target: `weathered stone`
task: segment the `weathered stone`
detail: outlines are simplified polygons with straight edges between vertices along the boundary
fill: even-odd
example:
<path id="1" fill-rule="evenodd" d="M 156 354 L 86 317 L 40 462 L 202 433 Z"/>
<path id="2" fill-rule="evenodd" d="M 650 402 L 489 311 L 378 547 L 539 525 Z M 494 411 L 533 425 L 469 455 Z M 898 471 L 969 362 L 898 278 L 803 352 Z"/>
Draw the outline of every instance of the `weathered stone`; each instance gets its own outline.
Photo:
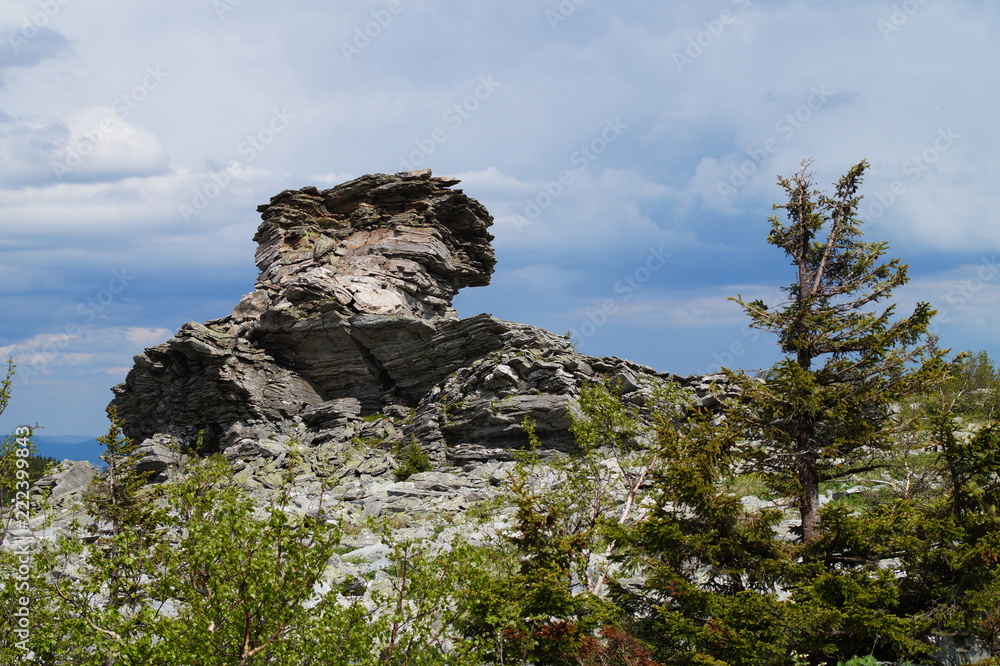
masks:
<path id="1" fill-rule="evenodd" d="M 941 666 L 961 666 L 967 664 L 973 664 L 990 659 L 991 653 L 988 644 L 976 636 L 947 635 L 933 639 L 939 650 L 930 656 L 933 661 Z"/>
<path id="2" fill-rule="evenodd" d="M 136 449 L 135 455 L 137 460 L 135 467 L 136 471 L 148 473 L 148 482 L 153 483 L 159 483 L 165 481 L 169 478 L 172 471 L 176 469 L 181 462 L 181 458 L 171 437 L 164 435 L 157 435 L 143 441 Z"/>
<path id="3" fill-rule="evenodd" d="M 258 245 L 255 260 L 260 272 L 253 292 L 243 297 L 230 315 L 201 324 L 186 323 L 173 338 L 138 355 L 125 383 L 114 388 L 114 404 L 126 423 L 126 435 L 144 444 L 143 466 L 161 478 L 170 465 L 163 438 L 174 437 L 189 451 L 200 441 L 202 454 L 221 451 L 241 469 L 255 459 L 277 460 L 286 450 L 280 439 L 293 436 L 305 446 L 328 447 L 354 442 L 387 450 L 413 440 L 438 460 L 466 461 L 510 458 L 508 451 L 528 444 L 522 425 L 530 419 L 547 448 L 570 449 L 574 444 L 569 429 L 582 383 L 617 376 L 619 393 L 640 405 L 644 389 L 671 378 L 620 359 L 597 359 L 576 354 L 567 338 L 534 327 L 503 321 L 486 314 L 459 319 L 450 303 L 460 287 L 488 285 L 495 261 L 488 231 L 493 219 L 480 204 L 452 186 L 459 181 L 435 177 L 427 170 L 365 176 L 325 191 L 311 187 L 281 193 L 259 208 L 263 220 L 254 238 Z M 330 452 L 295 474 L 309 479 L 314 474 L 345 478 L 384 475 L 396 467 L 388 453 L 352 461 Z M 268 486 L 277 481 L 271 469 L 264 468 L 260 482 Z"/>
<path id="4" fill-rule="evenodd" d="M 86 461 L 63 461 L 50 473 L 36 482 L 35 486 L 41 489 L 51 489 L 49 496 L 52 501 L 60 498 L 72 495 L 78 495 L 87 488 L 98 473 L 97 467 Z"/>
<path id="5" fill-rule="evenodd" d="M 230 460 L 239 459 L 250 459 L 260 457 L 270 459 L 275 459 L 289 451 L 289 447 L 284 442 L 274 439 L 258 440 L 246 438 L 240 440 L 235 444 L 223 450 L 223 456 Z"/>
<path id="6" fill-rule="evenodd" d="M 384 544 L 380 543 L 373 545 L 362 547 L 347 553 L 341 556 L 343 560 L 365 562 L 370 563 L 386 557 L 390 552 L 390 548 Z"/>

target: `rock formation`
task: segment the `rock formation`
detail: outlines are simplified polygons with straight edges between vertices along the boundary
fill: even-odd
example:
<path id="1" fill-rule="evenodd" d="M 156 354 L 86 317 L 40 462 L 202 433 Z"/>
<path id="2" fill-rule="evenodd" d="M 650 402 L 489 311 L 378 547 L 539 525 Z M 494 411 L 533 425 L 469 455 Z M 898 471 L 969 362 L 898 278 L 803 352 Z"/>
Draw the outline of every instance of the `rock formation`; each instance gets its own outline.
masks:
<path id="1" fill-rule="evenodd" d="M 573 445 L 568 429 L 581 384 L 604 377 L 618 376 L 622 394 L 640 405 L 651 384 L 673 378 L 619 358 L 593 358 L 576 353 L 568 339 L 535 327 L 502 321 L 486 314 L 459 319 L 451 302 L 460 287 L 488 285 L 495 262 L 488 230 L 493 219 L 481 204 L 453 187 L 457 180 L 435 177 L 425 170 L 365 176 L 322 192 L 313 187 L 283 192 L 258 208 L 263 220 L 255 236 L 260 274 L 253 292 L 243 297 L 229 316 L 202 324 L 186 323 L 173 338 L 138 355 L 125 383 L 115 387 L 113 404 L 125 422 L 127 435 L 141 443 L 155 467 L 171 437 L 188 450 L 200 441 L 203 451 L 225 451 L 228 457 L 259 450 L 265 441 L 294 436 L 307 447 L 366 437 L 399 442 L 413 438 L 436 457 L 454 462 L 508 457 L 510 449 L 527 442 L 520 426 L 526 417 L 533 420 L 547 447 L 564 448 Z M 389 426 L 371 434 L 385 416 Z"/>

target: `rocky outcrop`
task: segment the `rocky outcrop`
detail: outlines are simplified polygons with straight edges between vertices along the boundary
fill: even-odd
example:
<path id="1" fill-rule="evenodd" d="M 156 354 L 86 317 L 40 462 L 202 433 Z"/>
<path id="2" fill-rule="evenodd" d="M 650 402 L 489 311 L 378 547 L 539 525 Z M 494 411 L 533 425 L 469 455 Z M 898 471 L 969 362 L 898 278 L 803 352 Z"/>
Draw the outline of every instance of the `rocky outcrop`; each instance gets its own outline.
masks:
<path id="1" fill-rule="evenodd" d="M 499 320 L 487 314 L 459 319 L 451 302 L 460 287 L 488 285 L 495 262 L 488 230 L 493 220 L 483 206 L 453 187 L 459 181 L 434 177 L 426 170 L 389 175 L 369 175 L 324 191 L 312 187 L 283 192 L 259 208 L 263 221 L 256 232 L 258 277 L 254 291 L 242 298 L 230 315 L 201 324 L 186 323 L 173 338 L 138 355 L 125 383 L 114 388 L 114 405 L 125 422 L 127 434 L 150 450 L 150 469 L 164 473 L 164 438 L 177 440 L 183 450 L 199 447 L 205 451 L 258 450 L 274 437 L 293 437 L 311 447 L 363 437 L 365 419 L 392 418 L 393 431 L 378 441 L 390 443 L 413 439 L 440 458 L 458 461 L 509 457 L 509 450 L 527 442 L 520 424 L 530 417 L 547 446 L 566 449 L 573 444 L 568 430 L 581 384 L 605 377 L 618 376 L 625 396 L 639 405 L 652 385 L 673 378 L 620 359 L 599 359 L 575 353 L 568 339 L 534 327 Z"/>
<path id="2" fill-rule="evenodd" d="M 35 482 L 34 487 L 39 491 L 45 493 L 51 503 L 55 506 L 61 506 L 61 502 L 67 498 L 75 499 L 85 491 L 98 474 L 98 469 L 88 461 L 76 461 L 64 460 Z"/>

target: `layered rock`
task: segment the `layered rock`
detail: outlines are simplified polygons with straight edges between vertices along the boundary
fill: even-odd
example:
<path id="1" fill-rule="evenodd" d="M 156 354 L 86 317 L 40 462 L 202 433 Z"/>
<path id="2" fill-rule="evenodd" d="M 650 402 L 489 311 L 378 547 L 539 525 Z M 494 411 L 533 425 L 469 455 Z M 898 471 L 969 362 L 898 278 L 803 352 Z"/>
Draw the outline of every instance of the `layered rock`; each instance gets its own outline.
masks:
<path id="1" fill-rule="evenodd" d="M 293 436 L 310 447 L 360 436 L 367 416 L 386 414 L 396 422 L 388 441 L 413 438 L 430 451 L 456 461 L 500 457 L 527 441 L 520 425 L 526 417 L 533 420 L 547 445 L 557 448 L 572 446 L 568 430 L 581 384 L 604 377 L 620 376 L 623 391 L 639 402 L 652 385 L 672 378 L 620 359 L 597 359 L 576 353 L 567 339 L 531 326 L 505 322 L 485 314 L 459 320 L 451 302 L 460 287 L 488 285 L 495 262 L 488 230 L 493 220 L 483 206 L 454 187 L 456 180 L 436 178 L 428 171 L 369 175 L 324 191 L 311 187 L 281 193 L 259 208 L 263 220 L 256 233 L 259 276 L 253 292 L 243 297 L 229 316 L 202 324 L 188 323 L 171 339 L 138 355 L 125 383 L 114 388 L 114 402 L 130 437 L 151 447 L 170 437 L 191 449 L 198 442 L 205 451 L 253 449 L 273 436 Z"/>

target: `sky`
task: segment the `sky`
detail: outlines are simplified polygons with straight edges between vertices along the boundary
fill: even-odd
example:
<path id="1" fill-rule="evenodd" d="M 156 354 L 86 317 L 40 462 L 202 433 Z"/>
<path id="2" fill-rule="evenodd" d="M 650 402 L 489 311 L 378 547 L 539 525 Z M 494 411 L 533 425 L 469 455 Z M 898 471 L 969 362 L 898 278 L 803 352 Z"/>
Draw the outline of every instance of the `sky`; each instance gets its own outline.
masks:
<path id="1" fill-rule="evenodd" d="M 166 341 L 183 323 L 225 316 L 254 283 L 256 207 L 284 189 L 328 188 L 357 176 L 422 168 L 462 179 L 461 188 L 493 213 L 497 267 L 490 286 L 463 290 L 454 301 L 461 317 L 483 312 L 574 336 L 582 353 L 626 358 L 679 375 L 767 367 L 780 357 L 772 338 L 750 328 L 733 295 L 777 302 L 793 276 L 787 257 L 766 242 L 772 204 L 784 199 L 776 177 L 794 175 L 803 159 L 812 159 L 817 185 L 826 190 L 856 162 L 869 160 L 861 208 L 868 240 L 884 240 L 910 268 L 911 282 L 894 294 L 901 316 L 927 300 L 940 312 L 933 325 L 943 347 L 1000 352 L 1000 223 L 996 203 L 1000 141 L 1000 4 L 983 0 L 844 0 L 828 3 L 775 0 L 394 0 L 254 2 L 247 0 L 89 0 L 4 0 L 0 21 L 0 352 L 17 363 L 11 403 L 0 419 L 0 432 L 37 422 L 47 435 L 97 435 L 108 429 L 104 407 L 142 349 Z"/>

